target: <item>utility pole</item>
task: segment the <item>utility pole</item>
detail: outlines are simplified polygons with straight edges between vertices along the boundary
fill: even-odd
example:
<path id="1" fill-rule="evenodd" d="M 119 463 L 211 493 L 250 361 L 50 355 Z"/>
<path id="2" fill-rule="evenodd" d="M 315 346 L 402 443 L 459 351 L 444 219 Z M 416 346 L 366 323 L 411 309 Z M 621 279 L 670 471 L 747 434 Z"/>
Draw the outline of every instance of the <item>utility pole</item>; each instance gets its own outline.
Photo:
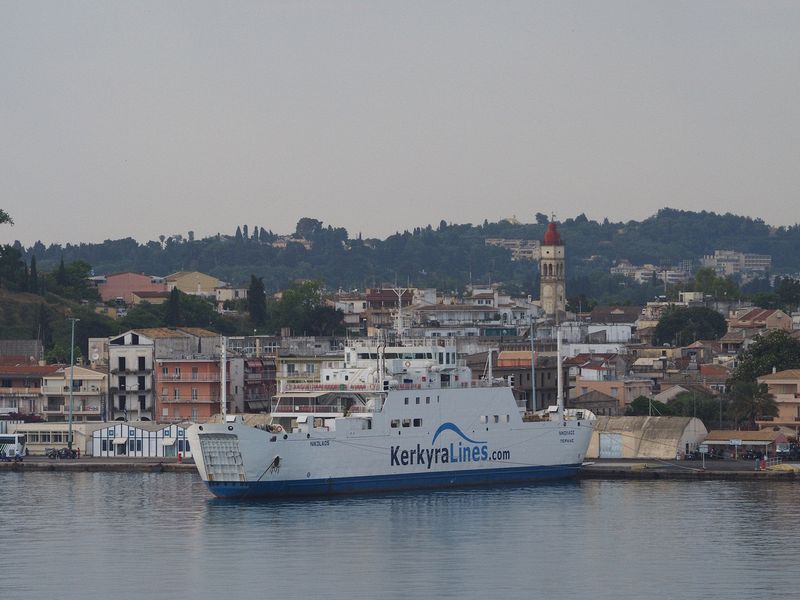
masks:
<path id="1" fill-rule="evenodd" d="M 68 448 L 71 452 L 73 444 L 73 433 L 72 429 L 73 413 L 73 394 L 74 372 L 74 345 L 75 323 L 80 320 L 76 318 L 70 318 L 67 320 L 71 321 L 71 334 L 70 357 L 70 373 L 69 396 L 68 425 Z"/>

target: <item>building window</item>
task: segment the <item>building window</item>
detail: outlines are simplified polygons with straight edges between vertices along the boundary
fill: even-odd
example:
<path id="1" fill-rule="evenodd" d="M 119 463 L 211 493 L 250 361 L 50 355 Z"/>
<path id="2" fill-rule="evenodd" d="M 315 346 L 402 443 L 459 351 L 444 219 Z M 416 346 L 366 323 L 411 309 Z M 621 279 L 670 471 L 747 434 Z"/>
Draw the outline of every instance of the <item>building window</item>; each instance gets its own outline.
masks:
<path id="1" fill-rule="evenodd" d="M 139 395 L 138 399 L 139 403 L 139 407 L 140 411 L 144 411 L 146 408 L 146 396 L 142 395 Z"/>
<path id="2" fill-rule="evenodd" d="M 174 374 L 176 379 L 180 379 L 181 373 L 181 367 L 175 367 L 174 370 Z"/>
<path id="3" fill-rule="evenodd" d="M 192 401 L 197 401 L 198 399 L 198 389 L 196 388 L 192 388 L 191 393 L 191 397 Z"/>
<path id="4" fill-rule="evenodd" d="M 289 363 L 286 365 L 286 369 L 287 373 L 292 374 L 296 372 L 296 367 L 294 363 Z"/>
<path id="5" fill-rule="evenodd" d="M 124 357 L 118 357 L 118 370 L 123 372 L 126 368 L 126 358 Z"/>
<path id="6" fill-rule="evenodd" d="M 163 368 L 162 366 L 162 376 L 165 378 L 167 378 L 169 374 L 168 371 L 168 367 L 164 366 Z"/>
<path id="7" fill-rule="evenodd" d="M 180 389 L 178 388 L 173 388 L 173 399 L 175 400 L 179 400 L 180 398 Z"/>
<path id="8" fill-rule="evenodd" d="M 138 370 L 142 371 L 146 370 L 146 359 L 144 356 L 140 356 L 139 358 L 138 356 Z"/>
<path id="9" fill-rule="evenodd" d="M 197 367 L 192 367 L 191 374 L 191 375 L 192 380 L 197 380 L 198 378 L 198 372 L 199 372 Z"/>

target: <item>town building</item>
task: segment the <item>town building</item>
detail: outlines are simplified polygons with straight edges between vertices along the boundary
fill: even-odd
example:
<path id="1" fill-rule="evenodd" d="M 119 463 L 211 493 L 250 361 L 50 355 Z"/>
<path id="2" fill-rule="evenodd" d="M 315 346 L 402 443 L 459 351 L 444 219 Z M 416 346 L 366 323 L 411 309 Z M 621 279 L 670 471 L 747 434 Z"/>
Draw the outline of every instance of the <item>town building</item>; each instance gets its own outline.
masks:
<path id="1" fill-rule="evenodd" d="M 505 248 L 510 251 L 512 261 L 536 261 L 540 259 L 541 253 L 539 240 L 510 239 L 500 238 L 486 238 L 485 245 Z"/>
<path id="2" fill-rule="evenodd" d="M 51 373 L 58 368 L 54 366 L 41 366 L 29 363 L 9 365 L 0 363 L 0 415 L 30 415 L 37 414 L 42 390 L 44 376 Z"/>
<path id="3" fill-rule="evenodd" d="M 671 459 L 680 458 L 691 452 L 695 452 L 709 433 L 701 420 L 693 417 L 653 416 L 598 416 L 594 424 L 592 438 L 586 454 L 586 458 L 617 459 Z"/>
<path id="4" fill-rule="evenodd" d="M 179 453 L 182 458 L 192 458 L 192 451 L 186 435 L 186 427 L 175 424 L 168 425 L 153 423 L 131 422 L 129 423 L 106 423 L 92 431 L 87 443 L 87 454 L 97 457 L 113 457 L 148 458 L 160 457 L 169 458 L 177 457 Z"/>
<path id="5" fill-rule="evenodd" d="M 772 266 L 772 260 L 770 255 L 744 253 L 728 250 L 715 250 L 714 254 L 704 256 L 701 260 L 701 264 L 705 267 L 712 268 L 718 276 L 729 276 L 741 273 L 765 273 L 771 270 Z"/>
<path id="6" fill-rule="evenodd" d="M 177 289 L 186 294 L 208 297 L 212 299 L 216 297 L 216 289 L 225 285 L 218 278 L 196 271 L 182 271 L 171 274 L 164 278 L 168 292 Z"/>
<path id="7" fill-rule="evenodd" d="M 36 412 L 49 421 L 68 421 L 70 413 L 70 381 L 72 381 L 72 422 L 80 422 L 101 421 L 105 420 L 107 404 L 107 381 L 108 375 L 104 372 L 80 366 L 73 367 L 65 366 L 44 375 L 39 408 Z"/>
<path id="8" fill-rule="evenodd" d="M 779 412 L 776 417 L 763 419 L 757 423 L 761 427 L 788 426 L 800 434 L 800 369 L 789 369 L 765 375 L 757 378 L 758 384 L 766 384 L 768 392 L 773 396 Z"/>
<path id="9" fill-rule="evenodd" d="M 93 278 L 103 302 L 113 302 L 118 301 L 122 304 L 133 304 L 133 292 L 162 292 L 168 290 L 162 278 L 145 274 L 129 272 L 119 272 Z"/>
<path id="10" fill-rule="evenodd" d="M 216 333 L 200 328 L 146 328 L 138 330 L 132 330 L 109 339 L 108 347 L 109 357 L 109 397 L 107 415 L 108 420 L 136 420 L 151 421 L 157 419 L 154 368 L 156 359 L 179 359 L 196 356 L 206 357 L 220 355 L 221 337 Z"/>
<path id="11" fill-rule="evenodd" d="M 221 412 L 222 385 L 220 359 L 211 355 L 203 358 L 184 357 L 180 358 L 155 358 L 155 378 L 157 391 L 156 412 L 159 421 L 164 423 L 188 421 L 197 422 L 205 422 L 214 414 Z M 226 386 L 230 386 L 230 363 L 226 364 Z M 226 389 L 226 412 L 231 409 L 230 395 Z"/>

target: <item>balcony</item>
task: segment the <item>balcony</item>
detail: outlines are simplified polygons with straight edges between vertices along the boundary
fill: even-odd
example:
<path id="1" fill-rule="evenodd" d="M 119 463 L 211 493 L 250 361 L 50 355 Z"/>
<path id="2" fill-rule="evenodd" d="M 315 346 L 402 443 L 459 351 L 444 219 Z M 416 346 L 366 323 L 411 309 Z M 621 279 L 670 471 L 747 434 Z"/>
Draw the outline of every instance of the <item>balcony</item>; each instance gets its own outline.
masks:
<path id="1" fill-rule="evenodd" d="M 147 393 L 151 391 L 152 387 L 148 384 L 146 384 L 145 387 L 140 389 L 138 385 L 133 385 L 121 387 L 110 387 L 109 390 L 110 394 L 134 394 Z"/>
<path id="2" fill-rule="evenodd" d="M 114 368 L 109 371 L 113 375 L 134 375 L 132 376 L 141 375 L 146 375 L 152 373 L 152 368 L 140 369 L 136 368 L 136 369 L 131 368 L 127 369 Z"/>
<path id="3" fill-rule="evenodd" d="M 87 395 L 94 394 L 96 395 L 103 394 L 105 390 L 101 386 L 93 385 L 83 386 L 73 388 L 73 394 Z M 55 396 L 60 395 L 69 395 L 69 385 L 63 386 L 58 385 L 56 386 L 50 385 L 42 388 L 40 392 L 44 395 L 51 395 Z"/>
<path id="4" fill-rule="evenodd" d="M 7 397 L 35 397 L 40 395 L 41 387 L 0 387 L 0 396 Z"/>
<path id="5" fill-rule="evenodd" d="M 159 374 L 155 377 L 159 383 L 180 382 L 190 383 L 195 382 L 205 383 L 212 382 L 220 382 L 221 379 L 219 374 L 190 374 L 168 375 Z M 226 377 L 226 381 L 230 382 L 230 376 L 229 373 Z"/>
<path id="6" fill-rule="evenodd" d="M 194 398 L 190 397 L 182 397 L 178 398 L 163 396 L 161 396 L 159 401 L 162 404 L 220 404 L 220 396 L 211 396 L 198 396 Z M 233 398 L 229 396 L 228 403 L 232 402 Z"/>
<path id="7" fill-rule="evenodd" d="M 98 407 L 74 406 L 72 412 L 73 416 L 80 416 L 84 415 L 89 416 L 96 415 L 100 415 L 101 411 L 99 405 Z M 69 410 L 67 406 L 60 406 L 58 407 L 50 407 L 46 408 L 41 412 L 46 416 L 62 416 L 60 415 L 69 416 Z"/>

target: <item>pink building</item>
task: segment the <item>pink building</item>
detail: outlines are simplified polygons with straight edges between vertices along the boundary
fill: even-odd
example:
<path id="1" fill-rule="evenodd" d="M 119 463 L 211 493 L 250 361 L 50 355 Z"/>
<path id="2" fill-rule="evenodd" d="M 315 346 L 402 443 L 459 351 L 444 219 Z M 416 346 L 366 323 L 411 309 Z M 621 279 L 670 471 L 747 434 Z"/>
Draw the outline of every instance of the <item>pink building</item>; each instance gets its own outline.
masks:
<path id="1" fill-rule="evenodd" d="M 104 302 L 113 301 L 120 298 L 127 304 L 132 304 L 134 300 L 133 295 L 134 292 L 163 292 L 167 290 L 165 283 L 158 278 L 148 275 L 129 272 L 113 273 L 106 276 L 104 281 L 98 284 L 98 290 Z"/>

